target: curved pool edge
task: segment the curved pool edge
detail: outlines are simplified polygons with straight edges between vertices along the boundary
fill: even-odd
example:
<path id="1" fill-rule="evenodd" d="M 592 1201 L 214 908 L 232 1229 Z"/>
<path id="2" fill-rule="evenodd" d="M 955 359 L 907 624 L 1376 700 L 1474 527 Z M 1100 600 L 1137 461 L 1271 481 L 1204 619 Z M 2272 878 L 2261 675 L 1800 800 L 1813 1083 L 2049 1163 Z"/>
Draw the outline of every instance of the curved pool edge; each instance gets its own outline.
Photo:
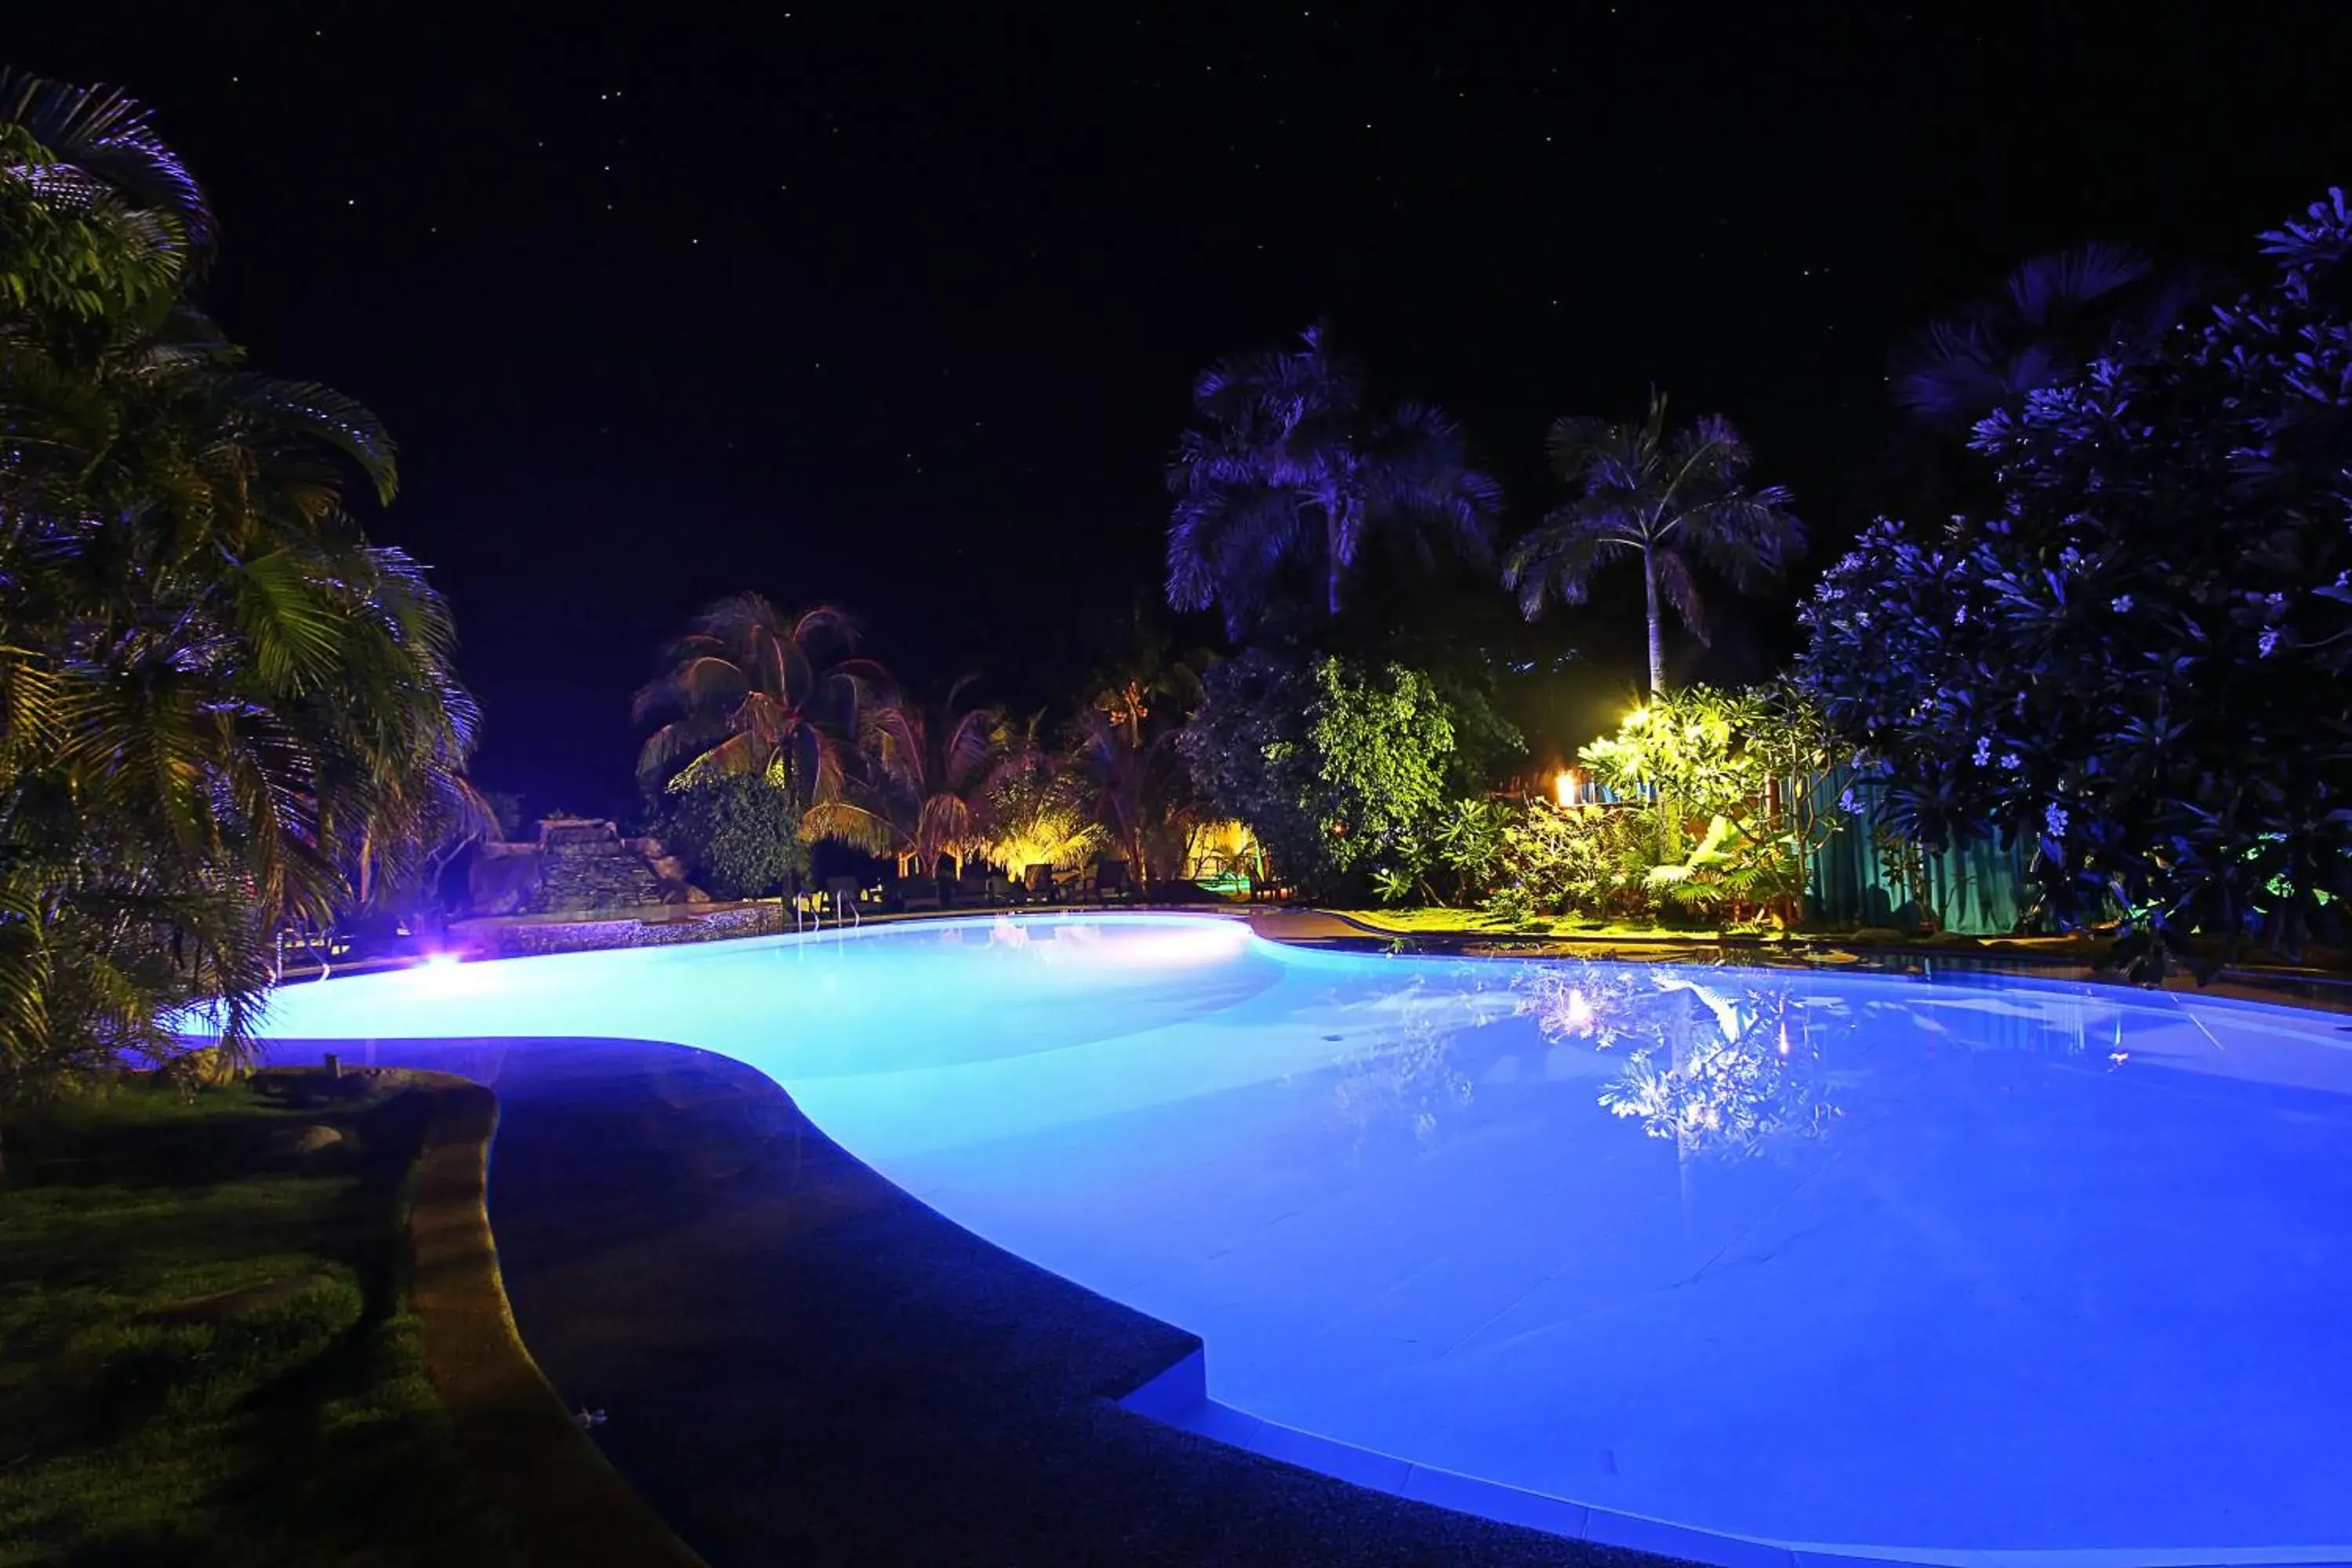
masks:
<path id="1" fill-rule="evenodd" d="M 753 1088 L 782 1101 L 800 1127 L 793 1137 L 813 1139 L 896 1200 L 995 1259 L 995 1267 L 1038 1277 L 1058 1289 L 1190 1342 L 1191 1348 L 1154 1365 L 1131 1361 L 1121 1373 L 1085 1380 L 1084 1397 L 1175 1432 L 1213 1441 L 1232 1453 L 1302 1468 L 1408 1503 L 1427 1505 L 1590 1546 L 1624 1548 L 1740 1568 L 1750 1563 L 1843 1563 L 1970 1564 L 1991 1568 L 2110 1568 L 2229 1563 L 2246 1568 L 2301 1568 L 2311 1563 L 2352 1562 L 2352 1547 L 1945 1551 L 1762 1541 L 1622 1514 L 1425 1467 L 1266 1423 L 1207 1399 L 1202 1342 L 1187 1333 L 1054 1275 L 950 1222 L 866 1166 L 803 1115 L 787 1090 L 756 1068 L 724 1055 L 677 1043 L 570 1040 L 545 1043 L 675 1054 L 721 1064 L 737 1094 Z M 2326 1013 L 2281 999 L 2141 991 L 2152 1005 L 2207 1001 L 2223 1006 Z M 930 1278 L 926 1311 L 960 1314 L 972 1300 L 950 1269 L 949 1289 Z M 2110 986 L 2077 979 L 2003 975 L 2004 984 L 2073 991 Z M 1282 1557 L 1285 1562 L 1355 1561 L 1310 1555 Z M 1248 922 L 1258 941 L 1291 945 Z M 530 1041 L 491 1042 L 501 1056 Z M 1538 955 L 1517 952 L 1491 957 L 1522 961 Z M 1070 1389 L 1054 1390 L 1047 1403 L 1065 1401 Z M 1188 913 L 1161 919 L 1233 918 Z M 1391 1553 L 1363 1561 L 1411 1561 Z M 1442 954 L 1477 963 L 1485 955 Z M 1476 1561 L 1519 1561 L 1481 1553 Z M 1227 1552 L 1219 1561 L 1255 1561 Z M 1197 1400 L 1184 1391 L 1197 1384 Z"/>
<path id="2" fill-rule="evenodd" d="M 1206 1394 L 1206 1346 L 1119 1401 L 1129 1410 L 1257 1455 L 1336 1477 L 1360 1487 L 1594 1545 L 1621 1547 L 1717 1568 L 2338 1568 L 2352 1562 L 2352 1547 L 1994 1550 L 1959 1551 L 1845 1543 L 1782 1542 L 1715 1531 L 1521 1489 L 1343 1443 L 1251 1415 Z"/>
<path id="3" fill-rule="evenodd" d="M 656 1040 L 527 1038 L 271 1042 L 272 1059 L 300 1062 L 332 1049 L 349 1065 L 419 1067 L 474 1078 L 499 1094 L 501 1116 L 490 1159 L 489 1207 L 500 1272 L 525 1345 L 570 1406 L 604 1410 L 597 1446 L 687 1543 L 713 1562 L 818 1561 L 1280 1565 L 1422 1563 L 1544 1568 L 1641 1560 L 1343 1482 L 1179 1429 L 1118 1403 L 1200 1352 L 1198 1338 L 1067 1281 L 987 1242 L 913 1199 L 823 1133 L 773 1079 L 722 1054 Z"/>

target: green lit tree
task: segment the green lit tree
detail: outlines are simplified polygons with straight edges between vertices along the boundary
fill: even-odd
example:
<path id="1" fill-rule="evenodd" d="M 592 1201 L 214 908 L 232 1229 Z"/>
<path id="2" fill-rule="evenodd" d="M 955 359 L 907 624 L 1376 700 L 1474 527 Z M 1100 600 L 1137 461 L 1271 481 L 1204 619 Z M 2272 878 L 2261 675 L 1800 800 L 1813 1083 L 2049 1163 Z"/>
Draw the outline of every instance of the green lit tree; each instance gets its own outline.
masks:
<path id="1" fill-rule="evenodd" d="M 808 851 L 800 836 L 799 809 L 780 767 L 767 773 L 722 775 L 665 795 L 659 831 L 665 847 L 686 861 L 695 883 L 719 899 L 755 898 L 774 894 L 809 866 Z"/>
<path id="2" fill-rule="evenodd" d="M 1400 665 L 1371 667 L 1330 656 L 1298 659 L 1255 649 L 1210 671 L 1202 706 L 1177 741 L 1206 813 L 1247 823 L 1284 874 L 1314 897 L 1336 897 L 1360 891 L 1379 870 L 1418 866 L 1431 852 L 1431 837 L 1448 799 L 1448 763 L 1456 744 L 1454 722 L 1443 696 L 1423 674 Z"/>

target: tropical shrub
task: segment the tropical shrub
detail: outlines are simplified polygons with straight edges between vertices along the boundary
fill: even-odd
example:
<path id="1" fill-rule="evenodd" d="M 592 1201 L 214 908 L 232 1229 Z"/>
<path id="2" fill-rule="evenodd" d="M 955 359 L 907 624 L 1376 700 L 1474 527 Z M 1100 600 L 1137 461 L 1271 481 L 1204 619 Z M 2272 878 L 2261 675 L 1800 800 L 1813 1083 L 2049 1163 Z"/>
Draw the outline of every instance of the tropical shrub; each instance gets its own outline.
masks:
<path id="1" fill-rule="evenodd" d="M 2039 917 L 2063 930 L 2119 919 L 2137 972 L 2156 975 L 2192 935 L 2217 939 L 2210 963 L 2254 940 L 2293 953 L 2305 939 L 2344 940 L 2352 854 L 2352 212 L 2337 194 L 2263 240 L 2278 268 L 2267 286 L 2125 362 L 2106 358 L 1979 424 L 1974 446 L 1994 463 L 2003 500 L 2000 516 L 1924 529 L 1881 521 L 1824 580 L 1801 616 L 1811 638 L 1801 673 L 1835 723 L 1868 749 L 1891 819 L 1930 848 L 1998 834 L 2031 844 Z"/>
<path id="2" fill-rule="evenodd" d="M 800 813 L 782 765 L 772 765 L 767 774 L 728 774 L 666 793 L 657 831 L 664 846 L 685 861 L 693 883 L 719 899 L 758 898 L 774 894 L 808 869 L 809 855 L 800 835 Z"/>
<path id="3" fill-rule="evenodd" d="M 1581 913 L 1597 919 L 1639 919 L 1648 914 L 1653 898 L 1645 879 L 1654 832 L 1645 812 L 1637 809 L 1593 806 L 1562 807 L 1538 798 L 1516 808 L 1501 833 L 1491 875 L 1493 889 L 1482 907 L 1502 919 L 1523 920 L 1536 914 Z"/>
<path id="4" fill-rule="evenodd" d="M 1283 874 L 1312 897 L 1334 899 L 1363 889 L 1380 869 L 1409 876 L 1430 860 L 1430 838 L 1445 809 L 1447 763 L 1456 742 L 1449 709 L 1427 676 L 1395 663 L 1375 668 L 1331 655 L 1299 659 L 1259 649 L 1220 665 L 1206 677 L 1203 702 L 1177 742 L 1206 810 L 1246 822 Z"/>
<path id="5" fill-rule="evenodd" d="M 1837 746 L 1819 707 L 1790 685 L 1778 685 L 1732 691 L 1699 686 L 1665 694 L 1630 713 L 1617 733 L 1584 747 L 1579 755 L 1614 793 L 1637 802 L 1654 858 L 1642 875 L 1646 889 L 1666 903 L 1735 919 L 1760 910 L 1785 926 L 1800 919 L 1811 857 L 1843 821 L 1812 810 L 1812 781 L 1834 761 Z"/>

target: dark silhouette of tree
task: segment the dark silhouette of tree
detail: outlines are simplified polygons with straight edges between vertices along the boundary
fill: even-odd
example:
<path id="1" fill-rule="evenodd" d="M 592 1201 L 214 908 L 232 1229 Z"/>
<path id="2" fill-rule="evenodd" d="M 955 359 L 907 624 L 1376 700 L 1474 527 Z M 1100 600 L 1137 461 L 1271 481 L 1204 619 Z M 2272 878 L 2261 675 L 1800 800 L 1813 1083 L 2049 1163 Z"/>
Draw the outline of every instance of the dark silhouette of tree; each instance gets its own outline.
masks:
<path id="1" fill-rule="evenodd" d="M 1184 434 L 1168 479 L 1176 498 L 1168 541 L 1168 600 L 1178 610 L 1220 609 L 1231 636 L 1243 637 L 1276 608 L 1277 584 L 1286 572 L 1318 578 L 1325 616 L 1340 613 L 1346 581 L 1372 538 L 1384 536 L 1432 563 L 1440 542 L 1481 563 L 1487 558 L 1501 492 L 1493 479 L 1471 465 L 1461 432 L 1442 411 L 1414 402 L 1377 408 L 1369 398 L 1360 367 L 1331 354 L 1325 328 L 1308 328 L 1295 350 L 1248 354 L 1221 361 L 1200 375 L 1192 395 L 1202 425 Z"/>
<path id="2" fill-rule="evenodd" d="M 1742 591 L 1774 574 L 1803 547 L 1803 527 L 1788 510 L 1791 497 L 1782 486 L 1748 487 L 1752 455 L 1730 423 L 1718 416 L 1706 416 L 1678 430 L 1668 430 L 1666 398 L 1654 394 L 1645 421 L 1616 424 L 1583 416 L 1556 420 L 1546 439 L 1554 469 L 1577 493 L 1511 547 L 1503 577 L 1530 620 L 1553 602 L 1583 604 L 1596 574 L 1622 560 L 1639 561 L 1646 595 L 1650 690 L 1665 686 L 1662 607 L 1669 607 L 1702 644 L 1709 640 L 1696 568 L 1702 563 Z"/>
<path id="3" fill-rule="evenodd" d="M 1994 410 L 2018 408 L 2028 395 L 2074 375 L 2095 356 L 2131 361 L 2152 350 L 2165 333 L 2186 319 L 2205 289 L 2205 279 L 2190 270 L 2159 268 L 2140 251 L 2126 246 L 2094 244 L 2030 259 L 2012 270 L 1999 296 L 1970 305 L 1954 318 L 1931 325 L 1895 358 L 1894 399 L 1910 418 L 1959 439 Z"/>

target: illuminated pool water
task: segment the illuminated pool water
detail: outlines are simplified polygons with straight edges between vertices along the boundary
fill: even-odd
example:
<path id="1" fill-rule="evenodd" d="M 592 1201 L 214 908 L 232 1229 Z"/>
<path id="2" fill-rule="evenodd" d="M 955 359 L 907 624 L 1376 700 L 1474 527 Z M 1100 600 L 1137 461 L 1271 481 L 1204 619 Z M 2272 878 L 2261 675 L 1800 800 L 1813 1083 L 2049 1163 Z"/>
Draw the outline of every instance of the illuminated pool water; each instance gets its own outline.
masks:
<path id="1" fill-rule="evenodd" d="M 621 1036 L 718 1049 L 769 1073 L 836 1140 L 922 1201 L 1016 1254 L 1204 1338 L 1210 1405 L 1167 1413 L 1207 1431 L 1374 1484 L 1559 1529 L 1741 1562 L 1744 1539 L 1937 1562 L 2315 1562 L 2352 1555 L 2352 1019 L 2243 1004 L 1979 977 L 1959 983 L 1795 971 L 1393 957 L 1279 948 L 1212 918 L 1113 916 L 916 924 L 824 937 L 569 955 L 338 980 L 281 993 L 268 1028 L 289 1038 Z M 1720 1533 L 1713 1544 L 1643 1534 L 1644 1518 Z"/>

